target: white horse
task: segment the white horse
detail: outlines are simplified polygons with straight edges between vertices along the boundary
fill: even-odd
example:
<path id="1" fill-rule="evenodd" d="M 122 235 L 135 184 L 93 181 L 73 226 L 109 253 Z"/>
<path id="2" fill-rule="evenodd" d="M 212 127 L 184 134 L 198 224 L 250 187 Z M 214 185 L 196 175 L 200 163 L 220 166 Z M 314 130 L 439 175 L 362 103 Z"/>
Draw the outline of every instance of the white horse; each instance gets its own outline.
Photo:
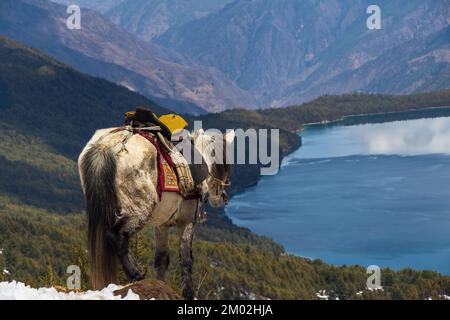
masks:
<path id="1" fill-rule="evenodd" d="M 182 290 L 185 299 L 194 299 L 192 272 L 193 263 L 192 246 L 195 214 L 198 200 L 185 200 L 180 194 L 172 192 L 163 192 L 161 199 L 157 193 L 158 176 L 157 151 L 153 144 L 139 134 L 133 134 L 126 130 L 117 130 L 111 128 L 98 130 L 83 150 L 78 159 L 78 165 L 82 186 L 86 200 L 86 207 L 88 223 L 88 249 L 93 289 L 100 289 L 111 283 L 116 282 L 116 257 L 121 263 L 124 271 L 131 281 L 138 281 L 144 278 L 130 252 L 129 241 L 131 236 L 148 224 L 155 226 L 156 250 L 154 264 L 158 279 L 163 280 L 169 264 L 168 236 L 170 227 L 176 226 L 180 237 L 179 256 L 181 268 Z M 224 205 L 231 169 L 226 159 L 223 164 L 218 164 L 213 155 L 217 150 L 217 146 L 222 146 L 224 152 L 234 139 L 234 131 L 223 135 L 223 143 L 215 144 L 215 136 L 200 131 L 193 134 L 193 143 L 202 155 L 208 166 L 208 176 L 203 182 L 203 192 L 212 206 L 217 207 Z"/>

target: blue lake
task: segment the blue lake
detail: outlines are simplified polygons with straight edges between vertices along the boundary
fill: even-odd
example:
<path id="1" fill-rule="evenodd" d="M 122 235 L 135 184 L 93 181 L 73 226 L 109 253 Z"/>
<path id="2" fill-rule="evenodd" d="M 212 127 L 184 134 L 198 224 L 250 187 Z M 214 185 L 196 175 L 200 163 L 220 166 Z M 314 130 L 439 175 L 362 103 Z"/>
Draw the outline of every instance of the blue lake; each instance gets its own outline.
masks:
<path id="1" fill-rule="evenodd" d="M 397 269 L 408 267 L 419 269 L 428 269 L 450 274 L 450 117 L 437 118 L 354 125 L 308 126 L 303 133 L 303 146 L 285 159 L 278 175 L 263 177 L 258 185 L 244 193 L 234 197 L 225 211 L 237 225 L 246 227 L 259 234 L 269 236 L 286 247 L 286 251 L 302 256 L 321 259 L 332 264 L 359 264 L 364 266 L 375 265 Z"/>

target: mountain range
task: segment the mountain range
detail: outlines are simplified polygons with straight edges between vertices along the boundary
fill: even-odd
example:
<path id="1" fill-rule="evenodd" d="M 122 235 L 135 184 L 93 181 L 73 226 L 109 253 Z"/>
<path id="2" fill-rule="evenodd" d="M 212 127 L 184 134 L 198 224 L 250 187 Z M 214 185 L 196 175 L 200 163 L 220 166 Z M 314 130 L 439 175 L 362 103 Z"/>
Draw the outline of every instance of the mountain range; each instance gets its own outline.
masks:
<path id="1" fill-rule="evenodd" d="M 86 73 L 105 78 L 142 93 L 151 99 L 179 112 L 198 114 L 236 108 L 282 107 L 301 103 L 325 94 L 337 94 L 357 92 L 403 94 L 438 90 L 450 87 L 450 6 L 448 0 L 377 1 L 381 11 L 381 30 L 369 30 L 366 25 L 368 6 L 373 3 L 367 0 L 346 1 L 342 0 L 221 0 L 217 1 L 199 0 L 190 1 L 174 0 L 52 0 L 63 4 L 74 3 L 91 9 L 82 9 L 82 30 L 75 32 L 64 27 L 65 7 L 42 0 L 2 0 L 1 5 L 0 33 L 40 49 Z"/>
<path id="2" fill-rule="evenodd" d="M 381 0 L 377 2 L 381 12 L 381 30 L 369 30 L 365 24 L 370 15 L 365 12 L 372 2 L 364 0 L 347 1 L 343 0 L 303 0 L 239 0 L 231 3 L 219 11 L 181 26 L 172 28 L 156 39 L 156 43 L 185 53 L 203 64 L 217 68 L 223 72 L 240 87 L 253 93 L 261 106 L 285 106 L 308 100 L 323 94 L 358 92 L 407 93 L 442 89 L 450 86 L 450 41 L 449 31 L 450 3 L 446 0 L 421 0 L 403 1 Z"/>
<path id="3" fill-rule="evenodd" d="M 66 5 L 76 4 L 83 8 L 88 8 L 102 13 L 116 24 L 123 26 L 128 31 L 135 34 L 144 40 L 148 41 L 174 27 L 183 25 L 188 22 L 193 21 L 218 11 L 234 0 L 192 0 L 188 1 L 184 0 L 50 0 L 54 2 Z"/>
<path id="4" fill-rule="evenodd" d="M 169 49 L 141 41 L 118 26 L 114 25 L 97 12 L 83 8 L 81 17 L 82 25 L 81 30 L 71 30 L 66 27 L 67 12 L 65 6 L 43 0 L 1 0 L 0 5 L 0 33 L 38 49 L 83 72 L 110 80 L 145 95 L 153 100 L 174 110 L 184 113 L 196 113 L 213 112 L 239 106 L 245 107 L 254 105 L 252 98 L 214 68 L 200 66 L 188 58 Z"/>
<path id="5" fill-rule="evenodd" d="M 188 1 L 184 0 L 125 0 L 118 5 L 111 8 L 105 14 L 111 21 L 122 26 L 127 30 L 145 40 L 150 41 L 154 38 L 161 35 L 172 28 L 182 26 L 187 23 L 209 15 L 221 10 L 224 6 L 233 0 L 192 0 Z"/>

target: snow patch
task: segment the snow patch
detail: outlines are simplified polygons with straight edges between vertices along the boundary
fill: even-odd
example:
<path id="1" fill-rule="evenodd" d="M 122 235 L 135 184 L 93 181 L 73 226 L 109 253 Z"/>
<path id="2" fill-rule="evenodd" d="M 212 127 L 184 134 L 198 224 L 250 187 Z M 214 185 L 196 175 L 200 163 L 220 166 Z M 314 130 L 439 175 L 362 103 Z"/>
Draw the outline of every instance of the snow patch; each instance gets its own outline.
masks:
<path id="1" fill-rule="evenodd" d="M 450 296 L 443 294 L 445 295 L 439 295 L 438 298 L 442 300 L 450 300 Z M 424 300 L 433 300 L 432 297 L 429 297 Z"/>
<path id="2" fill-rule="evenodd" d="M 372 291 L 383 291 L 384 293 L 384 289 L 381 285 L 380 287 L 368 287 L 367 290 Z"/>
<path id="3" fill-rule="evenodd" d="M 326 290 L 322 290 L 318 292 L 317 291 L 316 295 L 319 299 L 324 300 L 329 300 L 329 295 L 326 294 Z"/>
<path id="4" fill-rule="evenodd" d="M 65 293 L 57 291 L 55 288 L 40 288 L 36 289 L 19 282 L 13 281 L 11 282 L 0 282 L 0 300 L 139 300 L 139 296 L 131 291 L 130 289 L 127 294 L 123 299 L 119 296 L 114 296 L 114 291 L 122 288 L 122 287 L 112 284 L 100 291 L 73 292 Z"/>

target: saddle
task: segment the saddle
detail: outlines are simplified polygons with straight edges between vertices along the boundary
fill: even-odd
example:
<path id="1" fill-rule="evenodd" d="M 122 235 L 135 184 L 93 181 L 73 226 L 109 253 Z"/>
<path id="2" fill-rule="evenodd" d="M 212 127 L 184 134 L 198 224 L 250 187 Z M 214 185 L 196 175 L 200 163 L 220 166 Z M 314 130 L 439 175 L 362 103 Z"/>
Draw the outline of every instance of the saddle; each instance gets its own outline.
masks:
<path id="1" fill-rule="evenodd" d="M 142 107 L 137 107 L 135 112 L 127 112 L 125 115 L 125 124 L 151 142 L 156 148 L 158 152 L 158 164 L 159 174 L 158 189 L 161 196 L 162 191 L 178 192 L 186 198 L 194 198 L 198 196 L 198 186 L 208 177 L 208 168 L 204 160 L 201 164 L 188 164 L 184 157 L 172 142 L 172 132 L 167 125 L 156 116 L 152 111 Z M 193 145 L 192 149 L 194 153 L 200 153 Z M 162 116 L 162 119 L 168 119 L 173 117 Z"/>
<path id="2" fill-rule="evenodd" d="M 160 129 L 155 128 L 153 131 L 160 131 L 163 136 L 171 142 L 172 134 L 170 130 L 152 111 L 142 107 L 137 107 L 135 111 L 125 113 L 125 124 L 130 126 L 134 128 L 144 128 L 159 127 Z"/>

